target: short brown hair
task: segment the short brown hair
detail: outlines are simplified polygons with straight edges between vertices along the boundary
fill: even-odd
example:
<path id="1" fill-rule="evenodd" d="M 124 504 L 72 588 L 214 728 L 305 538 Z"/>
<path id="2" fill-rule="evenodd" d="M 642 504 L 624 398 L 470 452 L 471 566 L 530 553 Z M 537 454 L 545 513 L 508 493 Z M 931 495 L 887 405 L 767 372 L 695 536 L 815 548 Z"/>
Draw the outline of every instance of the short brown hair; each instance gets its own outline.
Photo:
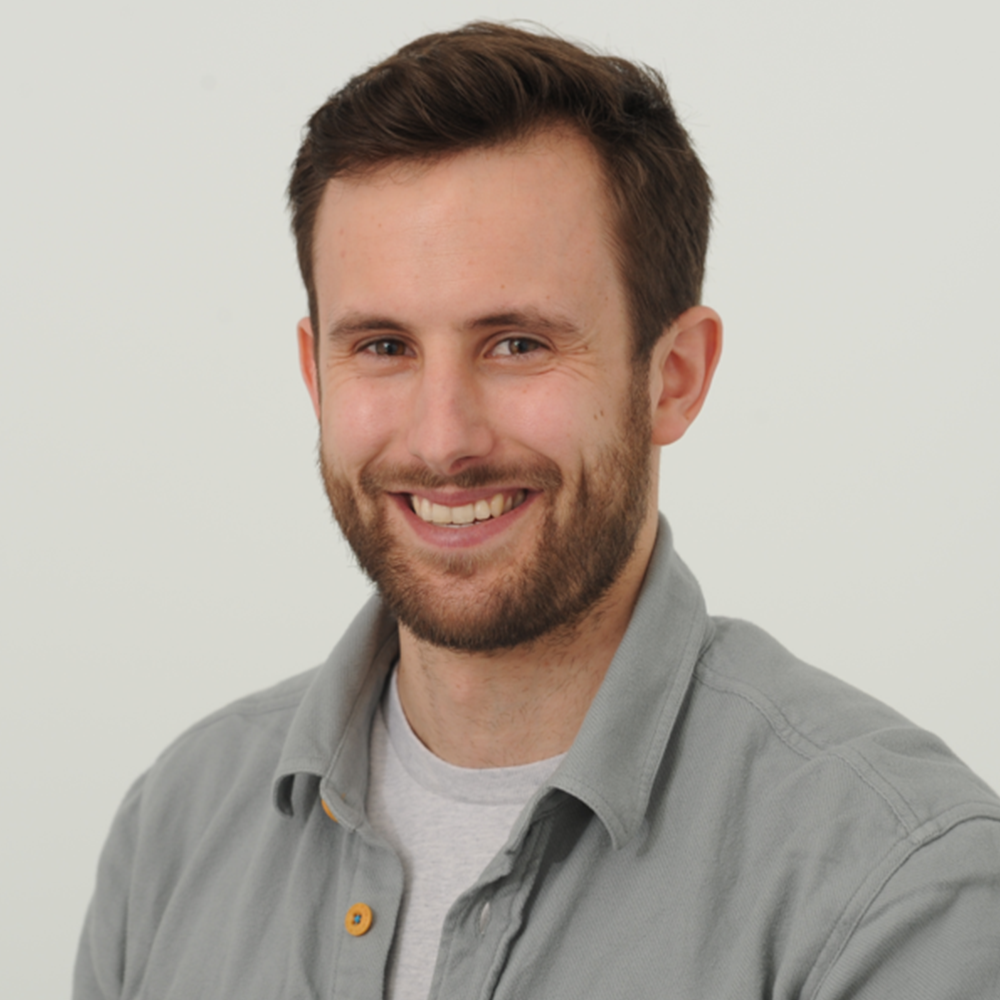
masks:
<path id="1" fill-rule="evenodd" d="M 400 160 L 433 160 L 452 153 L 509 143 L 551 126 L 569 125 L 591 142 L 604 168 L 614 219 L 612 241 L 629 302 L 637 359 L 645 359 L 669 323 L 700 300 L 710 223 L 711 183 L 673 109 L 664 81 L 656 71 L 613 56 L 600 55 L 559 38 L 495 23 L 475 22 L 453 31 L 426 35 L 351 80 L 314 113 L 297 156 L 288 189 L 294 238 L 315 330 L 318 316 L 313 268 L 313 243 L 316 216 L 327 182 L 334 177 L 361 173 Z"/>

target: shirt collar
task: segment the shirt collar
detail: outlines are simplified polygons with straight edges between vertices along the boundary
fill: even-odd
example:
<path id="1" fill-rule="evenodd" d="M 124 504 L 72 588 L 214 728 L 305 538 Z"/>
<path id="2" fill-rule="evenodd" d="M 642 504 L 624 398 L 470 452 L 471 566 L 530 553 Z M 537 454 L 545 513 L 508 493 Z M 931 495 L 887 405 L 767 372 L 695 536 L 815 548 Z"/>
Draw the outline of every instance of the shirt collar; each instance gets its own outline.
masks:
<path id="1" fill-rule="evenodd" d="M 389 672 L 398 655 L 398 630 L 395 621 L 376 594 L 365 604 L 306 689 L 286 737 L 273 785 L 275 805 L 285 814 L 292 815 L 294 782 L 299 775 L 312 775 L 320 778 L 320 795 L 339 821 L 352 828 L 362 823 L 367 785 L 370 727 Z"/>
<path id="2" fill-rule="evenodd" d="M 702 649 L 710 642 L 713 630 L 697 581 L 673 549 L 670 528 L 661 514 L 657 539 L 630 623 L 571 748 L 549 783 L 586 803 L 604 823 L 615 848 L 623 846 L 636 833 L 646 813 L 654 779 L 660 767 Z"/>
<path id="3" fill-rule="evenodd" d="M 605 826 L 616 848 L 634 836 L 646 812 L 651 789 L 701 651 L 711 636 L 711 626 L 697 582 L 673 549 L 669 526 L 661 515 L 657 539 L 631 621 L 573 745 L 545 788 L 560 789 L 589 805 Z M 284 813 L 291 814 L 296 775 L 313 775 L 319 779 L 321 796 L 340 822 L 353 829 L 362 823 L 367 786 L 370 726 L 389 672 L 398 654 L 397 624 L 376 595 L 364 606 L 306 691 L 287 735 L 274 782 L 274 803 Z"/>

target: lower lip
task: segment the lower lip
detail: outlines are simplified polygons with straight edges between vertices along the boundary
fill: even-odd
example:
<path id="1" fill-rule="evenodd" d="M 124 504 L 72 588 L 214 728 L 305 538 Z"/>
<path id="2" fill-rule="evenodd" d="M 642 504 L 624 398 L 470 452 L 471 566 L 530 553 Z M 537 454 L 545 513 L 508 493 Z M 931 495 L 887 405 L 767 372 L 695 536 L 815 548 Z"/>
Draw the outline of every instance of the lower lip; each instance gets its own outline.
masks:
<path id="1" fill-rule="evenodd" d="M 480 545 L 494 538 L 519 522 L 524 516 L 539 494 L 529 492 L 521 504 L 501 516 L 459 527 L 446 526 L 424 521 L 413 512 L 408 495 L 392 494 L 391 498 L 407 522 L 419 538 L 436 547 L 458 549 Z"/>

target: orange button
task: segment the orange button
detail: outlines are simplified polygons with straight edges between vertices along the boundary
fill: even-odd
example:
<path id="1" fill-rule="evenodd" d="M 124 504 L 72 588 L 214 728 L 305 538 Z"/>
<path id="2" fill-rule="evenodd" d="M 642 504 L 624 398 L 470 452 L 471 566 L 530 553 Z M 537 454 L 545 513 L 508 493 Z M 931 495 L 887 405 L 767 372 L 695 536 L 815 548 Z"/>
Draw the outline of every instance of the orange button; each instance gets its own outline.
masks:
<path id="1" fill-rule="evenodd" d="M 338 822 L 335 816 L 325 800 L 321 800 L 322 808 L 328 817 L 334 822 Z"/>
<path id="2" fill-rule="evenodd" d="M 352 936 L 360 936 L 366 933 L 372 925 L 373 916 L 370 907 L 362 903 L 357 903 L 348 910 L 345 919 L 345 927 Z"/>

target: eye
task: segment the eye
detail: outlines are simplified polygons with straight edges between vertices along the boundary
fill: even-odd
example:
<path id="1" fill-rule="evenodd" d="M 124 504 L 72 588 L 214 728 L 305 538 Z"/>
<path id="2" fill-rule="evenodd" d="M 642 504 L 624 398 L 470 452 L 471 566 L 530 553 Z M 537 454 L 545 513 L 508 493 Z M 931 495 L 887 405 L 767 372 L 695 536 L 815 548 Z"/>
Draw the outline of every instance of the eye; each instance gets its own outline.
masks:
<path id="1" fill-rule="evenodd" d="M 541 350 L 543 346 L 539 341 L 528 337 L 518 336 L 504 338 L 493 347 L 490 353 L 495 356 L 517 356 L 524 355 Z"/>
<path id="2" fill-rule="evenodd" d="M 400 340 L 393 338 L 382 338 L 365 344 L 362 350 L 367 353 L 385 357 L 403 357 L 407 352 L 407 347 L 405 343 Z"/>

